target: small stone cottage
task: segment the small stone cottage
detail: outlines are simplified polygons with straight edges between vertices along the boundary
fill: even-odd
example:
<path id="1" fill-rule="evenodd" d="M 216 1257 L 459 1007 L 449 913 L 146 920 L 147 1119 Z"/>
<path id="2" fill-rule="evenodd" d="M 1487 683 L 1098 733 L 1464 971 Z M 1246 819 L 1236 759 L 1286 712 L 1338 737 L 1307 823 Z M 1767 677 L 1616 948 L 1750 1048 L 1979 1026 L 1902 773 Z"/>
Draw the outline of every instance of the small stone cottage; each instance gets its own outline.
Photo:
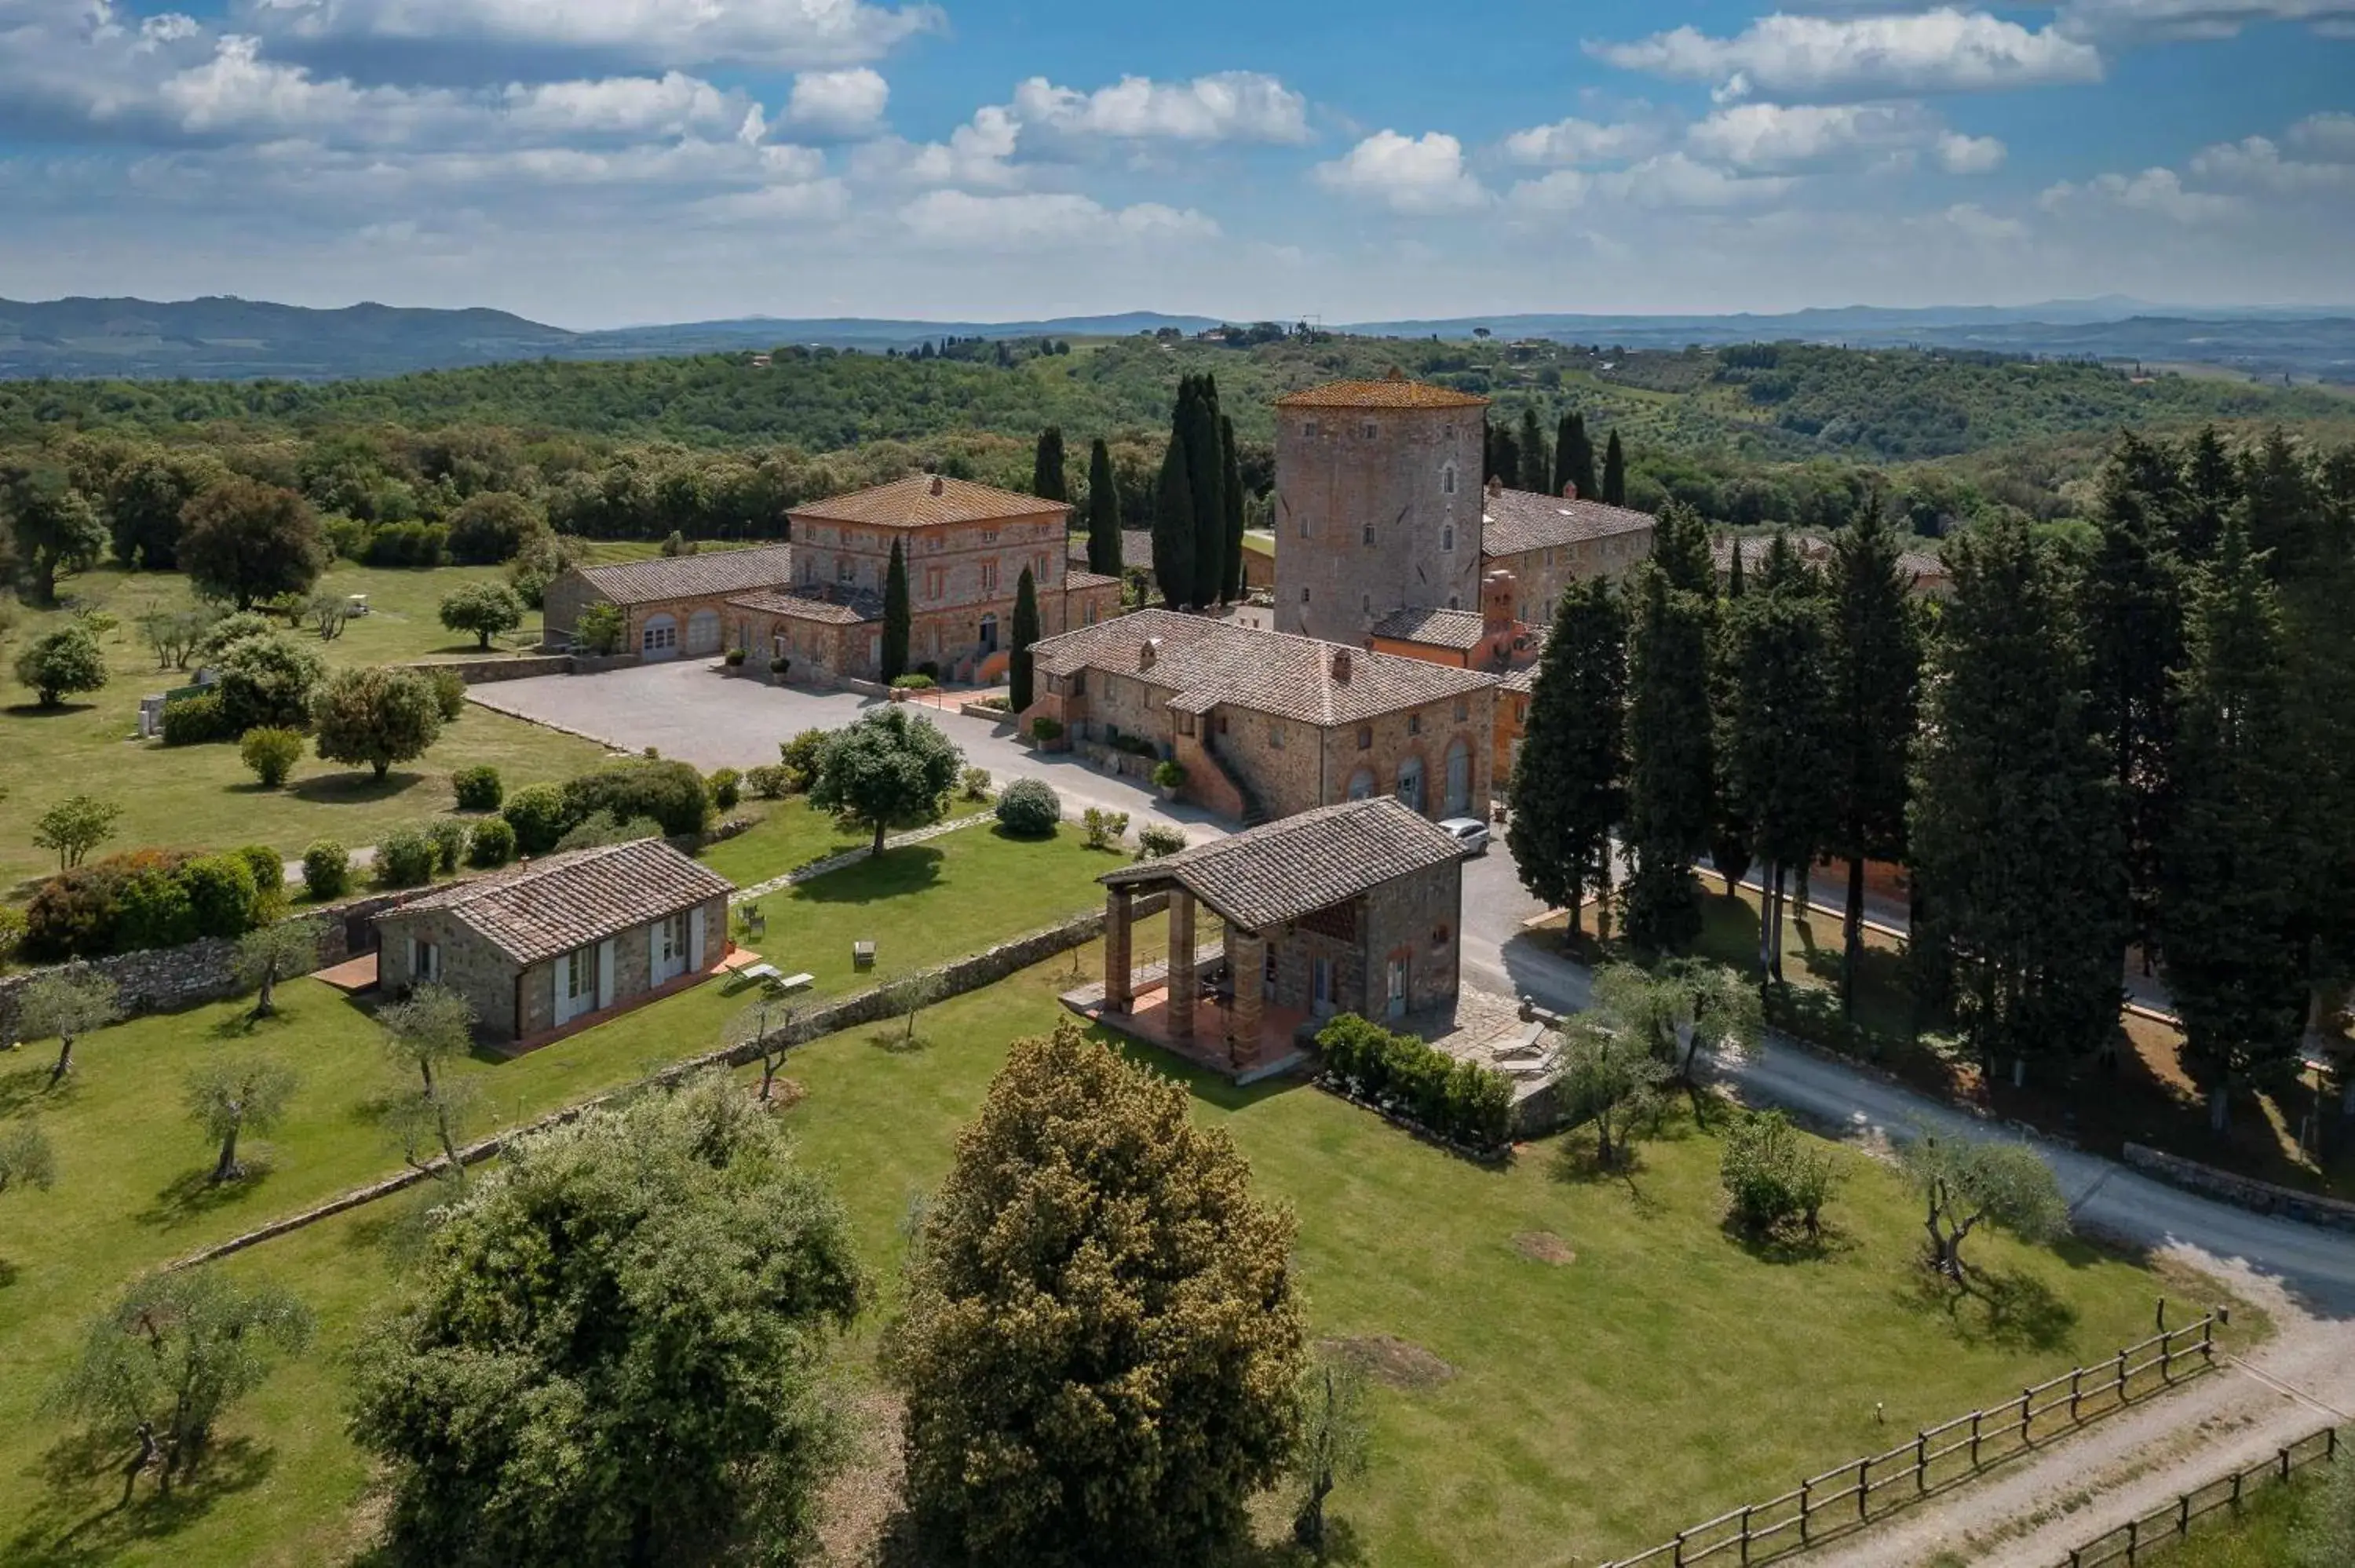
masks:
<path id="1" fill-rule="evenodd" d="M 380 989 L 399 997 L 419 983 L 440 983 L 465 996 L 475 1009 L 481 1036 L 496 1041 L 526 1041 L 715 969 L 727 950 L 727 905 L 733 885 L 657 838 L 564 853 L 420 895 L 378 917 Z"/>

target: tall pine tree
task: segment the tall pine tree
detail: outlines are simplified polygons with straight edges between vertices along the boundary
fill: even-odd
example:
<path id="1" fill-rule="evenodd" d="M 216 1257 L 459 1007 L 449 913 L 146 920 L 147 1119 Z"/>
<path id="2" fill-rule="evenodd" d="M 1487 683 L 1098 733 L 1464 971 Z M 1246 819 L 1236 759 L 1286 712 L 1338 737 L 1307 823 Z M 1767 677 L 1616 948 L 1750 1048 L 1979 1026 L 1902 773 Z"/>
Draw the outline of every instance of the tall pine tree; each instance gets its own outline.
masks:
<path id="1" fill-rule="evenodd" d="M 1117 577 L 1124 572 L 1121 508 L 1115 474 L 1105 440 L 1098 437 L 1092 443 L 1090 461 L 1089 491 L 1087 510 L 1089 569 L 1097 574 Z"/>
<path id="2" fill-rule="evenodd" d="M 2199 564 L 2213 557 L 2226 519 L 2241 499 L 2240 475 L 2222 438 L 2213 426 L 2205 427 L 2192 441 L 2183 466 L 2184 508 L 2176 529 L 2177 551 L 2187 563 Z"/>
<path id="3" fill-rule="evenodd" d="M 1244 491 L 1240 471 L 1238 445 L 1231 418 L 1222 415 L 1220 423 L 1221 459 L 1220 478 L 1221 535 L 1223 544 L 1218 599 L 1221 604 L 1239 602 L 1243 597 Z"/>
<path id="4" fill-rule="evenodd" d="M 1626 482 L 1625 455 L 1620 437 L 1614 429 L 1608 437 L 1601 483 L 1601 499 L 1607 504 L 1623 507 L 1626 504 Z"/>
<path id="5" fill-rule="evenodd" d="M 2108 738 L 2112 775 L 2121 803 L 2132 935 L 2148 960 L 2156 942 L 2158 866 L 2173 784 L 2174 674 L 2184 655 L 2182 585 L 2172 544 L 2187 507 L 2176 454 L 2129 432 L 2121 438 L 2101 476 L 2098 514 L 2099 544 L 2080 584 L 2079 599 L 2086 649 L 2091 724 Z"/>
<path id="6" fill-rule="evenodd" d="M 1020 575 L 1012 616 L 1009 666 L 1010 708 L 1018 715 L 1031 705 L 1034 696 L 1034 659 L 1032 649 L 1042 632 L 1035 581 L 1032 570 L 1026 566 Z"/>
<path id="7" fill-rule="evenodd" d="M 1834 795 L 1831 831 L 1825 846 L 1849 862 L 1843 923 L 1842 1008 L 1851 1013 L 1862 956 L 1865 867 L 1868 860 L 1902 861 L 1906 853 L 1905 813 L 1909 792 L 1908 762 L 1917 723 L 1922 661 L 1920 623 L 1908 599 L 1909 583 L 1899 566 L 1900 546 L 1876 504 L 1865 507 L 1835 541 L 1828 586 L 1832 630 L 1828 650 L 1832 746 L 1828 769 Z"/>
<path id="8" fill-rule="evenodd" d="M 2167 849 L 2160 911 L 2169 991 L 2184 1030 L 2186 1054 L 2204 1070 L 2214 1131 L 2224 1131 L 2234 1090 L 2281 1077 L 2296 1061 L 2307 1009 L 2307 969 L 2300 896 L 2308 849 L 2298 831 L 2300 730 L 2277 595 L 2252 552 L 2242 521 L 2229 517 L 2212 565 L 2197 587 L 2189 635 L 2190 656 L 2179 683 L 2178 809 Z"/>
<path id="9" fill-rule="evenodd" d="M 1785 879 L 1803 871 L 1831 832 L 1833 758 L 1830 673 L 1824 601 L 1814 574 L 1777 533 L 1761 581 L 1729 607 L 1724 643 L 1732 651 L 1724 775 L 1765 869 L 1760 959 L 1765 979 L 1782 981 L 1781 938 Z"/>
<path id="10" fill-rule="evenodd" d="M 908 577 L 900 539 L 895 535 L 890 553 L 884 595 L 880 678 L 887 685 L 909 672 L 911 618 Z"/>
<path id="11" fill-rule="evenodd" d="M 1710 650 L 1711 609 L 1704 594 L 1676 586 L 1672 572 L 1657 561 L 1643 568 L 1630 653 L 1627 744 L 1629 768 L 1626 835 L 1633 865 L 1625 900 L 1624 933 L 1639 946 L 1658 949 L 1683 947 L 1699 935 L 1701 918 L 1691 863 L 1710 838 L 1712 777 Z M 1700 546 L 1704 574 L 1708 570 L 1705 534 Z"/>
<path id="12" fill-rule="evenodd" d="M 1153 571 L 1166 603 L 1172 608 L 1189 608 L 1197 602 L 1193 591 L 1196 554 L 1195 527 L 1196 514 L 1188 447 L 1188 434 L 1195 425 L 1196 382 L 1189 375 L 1181 379 L 1169 437 L 1156 485 L 1152 529 Z"/>
<path id="13" fill-rule="evenodd" d="M 1582 905 L 1589 892 L 1606 900 L 1611 882 L 1612 833 L 1625 811 L 1625 712 L 1627 684 L 1627 622 L 1625 609 L 1611 579 L 1600 577 L 1573 582 L 1562 597 L 1539 666 L 1519 755 L 1510 782 L 1507 838 L 1525 888 L 1550 906 L 1568 908 L 1570 935 L 1581 931 Z"/>
<path id="14" fill-rule="evenodd" d="M 2016 517 L 1970 531 L 1949 546 L 1954 586 L 1935 643 L 1907 827 L 1930 929 L 1918 932 L 1923 952 L 1945 969 L 1938 984 L 1986 1069 L 2009 1059 L 2018 1083 L 2033 1055 L 2085 1053 L 2108 1045 L 2116 1029 L 2127 918 L 2119 810 L 2105 746 L 2088 719 L 2082 652 L 2062 564 Z"/>
<path id="15" fill-rule="evenodd" d="M 1060 427 L 1050 426 L 1039 435 L 1034 456 L 1031 493 L 1039 498 L 1060 502 L 1069 501 L 1063 437 Z"/>
<path id="16" fill-rule="evenodd" d="M 1534 406 L 1524 409 L 1519 427 L 1518 475 L 1506 475 L 1506 482 L 1510 487 L 1543 494 L 1548 487 L 1550 459 L 1538 413 Z"/>

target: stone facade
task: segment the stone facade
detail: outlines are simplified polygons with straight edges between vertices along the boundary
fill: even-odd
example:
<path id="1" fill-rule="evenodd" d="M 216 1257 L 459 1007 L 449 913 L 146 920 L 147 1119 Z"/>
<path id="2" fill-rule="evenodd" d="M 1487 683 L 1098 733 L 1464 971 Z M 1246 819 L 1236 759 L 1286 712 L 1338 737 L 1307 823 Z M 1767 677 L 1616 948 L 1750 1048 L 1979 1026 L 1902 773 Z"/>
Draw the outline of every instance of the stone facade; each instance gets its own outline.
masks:
<path id="1" fill-rule="evenodd" d="M 432 944 L 439 972 L 431 978 L 466 997 L 476 1012 L 479 1034 L 487 1039 L 508 1042 L 530 1039 L 560 1026 L 557 1012 L 558 974 L 566 956 L 521 967 L 496 948 L 464 918 L 462 907 L 389 911 L 378 920 L 383 943 L 378 962 L 379 985 L 386 994 L 399 997 L 419 981 L 419 944 Z M 613 952 L 611 991 L 600 998 L 603 1005 L 560 1022 L 567 1025 L 591 1020 L 656 988 L 653 967 L 655 921 L 631 926 L 609 939 Z M 728 907 L 724 895 L 702 902 L 703 969 L 715 965 L 727 949 Z M 698 972 L 690 959 L 686 974 Z M 589 964 L 598 962 L 592 947 Z"/>
<path id="2" fill-rule="evenodd" d="M 1263 943 L 1259 965 L 1264 1000 L 1273 1007 L 1319 1017 L 1346 1012 L 1378 1020 L 1446 1003 L 1457 996 L 1460 981 L 1461 863 L 1452 863 L 1404 874 L 1349 901 L 1259 934 Z M 1325 965 L 1327 995 L 1317 994 L 1319 961 Z M 1393 978 L 1398 982 L 1398 1006 L 1391 1005 Z M 1229 962 L 1236 960 L 1231 935 Z"/>
<path id="3" fill-rule="evenodd" d="M 1276 629 L 1337 641 L 1362 643 L 1376 620 L 1398 609 L 1476 609 L 1481 574 L 1480 498 L 1486 400 L 1402 382 L 1346 385 L 1281 398 L 1276 406 L 1273 599 Z M 1403 389 L 1386 397 L 1385 385 Z"/>
<path id="4" fill-rule="evenodd" d="M 569 569 L 549 585 L 543 599 L 543 647 L 564 648 L 571 643 L 581 612 L 593 603 L 613 604 L 623 613 L 624 631 L 619 651 L 648 660 L 716 656 L 730 646 L 743 645 L 730 599 L 755 588 L 790 582 L 794 554 L 790 546 L 773 545 Z"/>
<path id="5" fill-rule="evenodd" d="M 1515 672 L 1505 678 L 1496 696 L 1491 767 L 1492 791 L 1500 800 L 1508 795 L 1512 775 L 1526 733 L 1537 671 L 1535 665 Z"/>
<path id="6" fill-rule="evenodd" d="M 1538 628 L 1549 627 L 1562 594 L 1573 582 L 1601 577 L 1620 580 L 1652 554 L 1653 534 L 1646 530 L 1534 548 L 1518 554 L 1488 556 L 1487 564 L 1493 569 L 1509 572 L 1515 584 L 1512 611 L 1515 620 Z"/>

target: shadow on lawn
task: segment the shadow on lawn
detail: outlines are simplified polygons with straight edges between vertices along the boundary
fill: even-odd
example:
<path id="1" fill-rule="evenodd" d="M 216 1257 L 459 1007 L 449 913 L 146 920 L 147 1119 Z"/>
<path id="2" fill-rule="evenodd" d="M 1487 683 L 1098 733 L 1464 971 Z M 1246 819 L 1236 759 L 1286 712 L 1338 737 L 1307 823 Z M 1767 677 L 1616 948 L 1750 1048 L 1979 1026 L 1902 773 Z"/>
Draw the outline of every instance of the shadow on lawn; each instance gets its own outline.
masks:
<path id="1" fill-rule="evenodd" d="M 12 717 L 43 719 L 56 719 L 94 712 L 99 707 L 97 704 L 67 702 L 47 706 L 37 704 L 18 704 L 9 705 L 0 711 Z"/>
<path id="2" fill-rule="evenodd" d="M 921 892 L 940 883 L 945 856 L 942 850 L 928 843 L 889 850 L 879 856 L 870 856 L 834 873 L 801 883 L 790 890 L 790 899 L 796 902 L 860 904 Z"/>
<path id="3" fill-rule="evenodd" d="M 234 1181 L 213 1182 L 209 1165 L 190 1171 L 161 1189 L 154 1203 L 133 1217 L 140 1224 L 168 1231 L 247 1200 L 272 1173 L 272 1163 L 265 1154 L 247 1154 L 242 1159 L 244 1174 Z"/>
<path id="4" fill-rule="evenodd" d="M 78 1433 L 56 1442 L 44 1455 L 38 1467 L 47 1487 L 47 1498 L 13 1531 L 0 1557 L 15 1568 L 91 1568 L 118 1560 L 133 1544 L 163 1541 L 210 1513 L 218 1504 L 266 1482 L 276 1469 L 276 1449 L 241 1436 L 215 1443 L 195 1476 L 179 1481 L 169 1498 L 162 1496 L 151 1474 L 139 1478 L 127 1503 L 122 1497 L 123 1475 L 135 1450 L 123 1441 Z"/>
<path id="5" fill-rule="evenodd" d="M 10 1117 L 37 1104 L 54 1106 L 65 1103 L 74 1091 L 79 1075 L 70 1075 L 52 1091 L 49 1084 L 55 1060 L 54 1049 L 37 1057 L 29 1047 L 18 1046 L 10 1050 L 8 1058 L 23 1058 L 22 1064 L 0 1076 L 0 1118 Z"/>
<path id="6" fill-rule="evenodd" d="M 2078 1319 L 2077 1309 L 2061 1298 L 2043 1280 L 2023 1270 L 1989 1271 L 1966 1266 L 1960 1284 L 1922 1266 L 1916 1272 L 1910 1287 L 1900 1289 L 1901 1302 L 1923 1314 L 1942 1313 L 1962 1342 L 2049 1351 L 2064 1346 Z"/>
<path id="7" fill-rule="evenodd" d="M 426 774 L 394 770 L 379 780 L 368 771 L 356 770 L 318 775 L 297 782 L 280 792 L 311 803 L 337 804 L 368 803 L 391 800 L 425 782 Z"/>

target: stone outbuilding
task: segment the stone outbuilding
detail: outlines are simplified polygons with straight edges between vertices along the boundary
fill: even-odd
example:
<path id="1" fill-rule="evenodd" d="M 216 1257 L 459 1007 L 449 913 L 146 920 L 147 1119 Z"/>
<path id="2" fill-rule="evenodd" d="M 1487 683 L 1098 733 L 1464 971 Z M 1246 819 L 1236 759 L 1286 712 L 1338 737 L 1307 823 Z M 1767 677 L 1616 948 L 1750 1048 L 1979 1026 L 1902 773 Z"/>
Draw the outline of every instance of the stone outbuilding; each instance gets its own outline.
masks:
<path id="1" fill-rule="evenodd" d="M 498 1042 L 527 1042 L 652 994 L 692 983 L 719 968 L 728 948 L 727 911 L 733 885 L 658 838 L 563 853 L 419 895 L 379 916 L 378 983 L 387 995 L 400 996 L 419 983 L 438 983 L 464 994 L 475 1009 L 480 1035 Z"/>
<path id="2" fill-rule="evenodd" d="M 1183 798 L 1223 816 L 1252 824 L 1347 800 L 1389 794 L 1430 819 L 1487 812 L 1497 679 L 1487 673 L 1161 609 L 1146 609 L 1041 641 L 1033 649 L 1038 692 L 1022 722 L 1051 717 L 1064 726 L 1060 744 L 1146 749 L 1184 768 Z"/>
<path id="3" fill-rule="evenodd" d="M 1657 520 L 1649 514 L 1576 497 L 1573 486 L 1561 497 L 1509 489 L 1493 479 L 1484 490 L 1480 547 L 1488 574 L 1508 573 L 1512 587 L 1506 611 L 1513 619 L 1538 629 L 1550 625 L 1561 595 L 1572 582 L 1601 577 L 1619 579 L 1653 553 Z"/>
<path id="4" fill-rule="evenodd" d="M 1325 807 L 1099 876 L 1108 892 L 1102 995 L 1083 1001 L 1102 1022 L 1241 1075 L 1277 1070 L 1293 1055 L 1296 1035 L 1336 1012 L 1393 1020 L 1453 1002 L 1459 991 L 1463 849 L 1452 837 L 1394 799 L 1369 799 Z M 1133 967 L 1134 906 L 1139 897 L 1167 894 L 1169 960 L 1140 977 Z M 1196 940 L 1199 908 L 1218 916 L 1224 934 L 1207 985 Z"/>
<path id="5" fill-rule="evenodd" d="M 652 661 L 719 655 L 726 647 L 741 645 L 741 617 L 728 603 L 733 596 L 792 581 L 792 546 L 774 545 L 569 568 L 548 586 L 543 599 L 543 646 L 561 649 L 573 644 L 581 613 L 592 603 L 613 604 L 623 613 L 625 631 L 619 650 Z"/>

